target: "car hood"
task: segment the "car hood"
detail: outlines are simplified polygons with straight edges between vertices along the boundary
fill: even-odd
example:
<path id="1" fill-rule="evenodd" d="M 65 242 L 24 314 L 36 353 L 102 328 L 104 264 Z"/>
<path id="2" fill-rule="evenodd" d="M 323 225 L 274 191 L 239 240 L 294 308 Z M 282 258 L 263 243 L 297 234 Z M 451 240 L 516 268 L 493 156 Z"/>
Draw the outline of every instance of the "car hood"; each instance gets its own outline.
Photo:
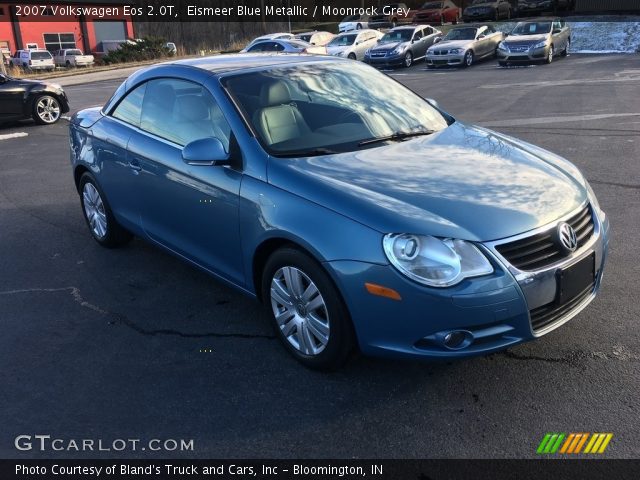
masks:
<path id="1" fill-rule="evenodd" d="M 373 48 L 370 50 L 375 51 L 389 51 L 394 49 L 400 45 L 403 45 L 409 43 L 407 42 L 389 42 L 385 43 L 382 43 L 378 44 Z"/>
<path id="2" fill-rule="evenodd" d="M 327 46 L 327 53 L 330 55 L 336 55 L 349 49 L 353 46 L 350 45 L 348 46 Z"/>
<path id="3" fill-rule="evenodd" d="M 478 4 L 474 4 L 470 6 L 466 9 L 471 10 L 478 8 L 495 7 L 497 2 L 489 1 Z"/>
<path id="4" fill-rule="evenodd" d="M 537 147 L 485 129 L 457 122 L 443 130 L 431 135 L 354 152 L 294 159 L 272 158 L 269 163 L 268 178 L 270 183 L 384 233 L 416 233 L 478 241 L 496 240 L 525 232 L 552 222 L 582 205 L 587 197 L 584 180 L 578 169 L 566 160 Z"/>
<path id="5" fill-rule="evenodd" d="M 539 42 L 548 38 L 548 34 L 541 34 L 537 35 L 510 35 L 505 39 L 505 43 L 531 44 Z"/>
<path id="6" fill-rule="evenodd" d="M 434 44 L 433 48 L 439 48 L 441 47 L 449 49 L 458 48 L 467 48 L 470 44 L 474 43 L 474 40 L 450 40 L 448 41 L 444 41 Z"/>

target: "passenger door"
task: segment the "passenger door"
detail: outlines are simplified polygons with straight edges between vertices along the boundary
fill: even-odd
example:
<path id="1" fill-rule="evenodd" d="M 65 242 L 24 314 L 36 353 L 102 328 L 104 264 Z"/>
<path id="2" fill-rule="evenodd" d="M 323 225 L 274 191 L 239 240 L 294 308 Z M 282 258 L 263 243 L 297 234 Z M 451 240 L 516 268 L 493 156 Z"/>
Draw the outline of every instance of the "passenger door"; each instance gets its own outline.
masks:
<path id="1" fill-rule="evenodd" d="M 212 137 L 218 138 L 229 153 L 232 137 L 231 130 L 221 110 L 208 90 L 199 84 L 177 79 L 156 79 L 148 83 L 142 110 L 140 129 L 132 134 L 128 147 L 130 163 L 139 169 L 138 190 L 142 229 L 149 238 L 207 269 L 239 284 L 244 283 L 244 278 L 238 222 L 239 195 L 242 173 L 230 167 L 189 165 L 182 160 L 182 147 L 195 140 Z"/>
<path id="2" fill-rule="evenodd" d="M 567 39 L 566 28 L 563 28 L 561 21 L 558 19 L 553 21 L 552 32 L 553 42 L 555 49 L 556 55 L 562 51 L 566 48 Z"/>
<path id="3" fill-rule="evenodd" d="M 11 80 L 1 74 L 0 75 L 0 119 L 7 119 L 22 116 L 24 110 L 23 101 L 23 97 L 26 89 L 17 82 L 19 81 Z"/>

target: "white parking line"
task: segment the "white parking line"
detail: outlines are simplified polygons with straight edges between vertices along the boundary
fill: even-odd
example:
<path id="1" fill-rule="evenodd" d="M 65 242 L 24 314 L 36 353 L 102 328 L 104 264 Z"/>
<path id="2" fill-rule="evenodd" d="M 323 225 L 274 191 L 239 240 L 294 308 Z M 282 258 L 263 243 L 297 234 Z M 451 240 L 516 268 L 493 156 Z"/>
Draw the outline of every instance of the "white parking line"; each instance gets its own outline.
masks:
<path id="1" fill-rule="evenodd" d="M 28 133 L 24 132 L 17 132 L 19 133 L 15 133 L 0 135 L 0 141 L 2 140 L 6 140 L 16 138 L 24 137 L 28 136 Z"/>

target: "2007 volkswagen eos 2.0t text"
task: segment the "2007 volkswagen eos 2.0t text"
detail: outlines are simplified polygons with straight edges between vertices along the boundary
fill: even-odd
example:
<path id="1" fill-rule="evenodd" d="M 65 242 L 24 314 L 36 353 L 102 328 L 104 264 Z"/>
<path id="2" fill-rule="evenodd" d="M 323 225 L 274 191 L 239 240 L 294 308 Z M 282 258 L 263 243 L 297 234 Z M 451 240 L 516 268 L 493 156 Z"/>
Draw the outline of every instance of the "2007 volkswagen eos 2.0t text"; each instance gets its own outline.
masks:
<path id="1" fill-rule="evenodd" d="M 487 354 L 544 335 L 578 314 L 594 297 L 600 283 L 608 245 L 608 221 L 587 181 L 570 162 L 542 149 L 507 136 L 461 122 L 375 69 L 349 60 L 309 56 L 243 55 L 185 60 L 141 69 L 124 82 L 105 106 L 75 113 L 70 125 L 72 169 L 87 223 L 95 240 L 107 247 L 123 245 L 135 234 L 162 247 L 264 302 L 285 347 L 308 367 L 333 368 L 340 366 L 356 346 L 366 354 L 435 359 Z"/>

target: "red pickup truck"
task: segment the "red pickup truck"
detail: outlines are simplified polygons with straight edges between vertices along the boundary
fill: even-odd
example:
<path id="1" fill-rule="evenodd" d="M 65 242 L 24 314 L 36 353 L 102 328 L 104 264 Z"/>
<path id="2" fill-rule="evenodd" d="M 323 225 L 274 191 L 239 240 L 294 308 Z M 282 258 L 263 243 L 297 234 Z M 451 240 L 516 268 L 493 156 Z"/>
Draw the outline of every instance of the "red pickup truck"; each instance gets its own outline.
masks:
<path id="1" fill-rule="evenodd" d="M 392 28 L 400 24 L 408 24 L 413 23 L 413 16 L 415 12 L 410 9 L 405 3 L 390 3 L 376 8 L 376 13 L 370 16 L 368 24 L 369 27 L 374 29 L 390 27 Z"/>
<path id="2" fill-rule="evenodd" d="M 413 11 L 413 22 L 419 24 L 443 24 L 449 22 L 456 24 L 460 19 L 462 15 L 462 10 L 450 0 L 429 0 L 421 6 L 421 8 Z"/>

